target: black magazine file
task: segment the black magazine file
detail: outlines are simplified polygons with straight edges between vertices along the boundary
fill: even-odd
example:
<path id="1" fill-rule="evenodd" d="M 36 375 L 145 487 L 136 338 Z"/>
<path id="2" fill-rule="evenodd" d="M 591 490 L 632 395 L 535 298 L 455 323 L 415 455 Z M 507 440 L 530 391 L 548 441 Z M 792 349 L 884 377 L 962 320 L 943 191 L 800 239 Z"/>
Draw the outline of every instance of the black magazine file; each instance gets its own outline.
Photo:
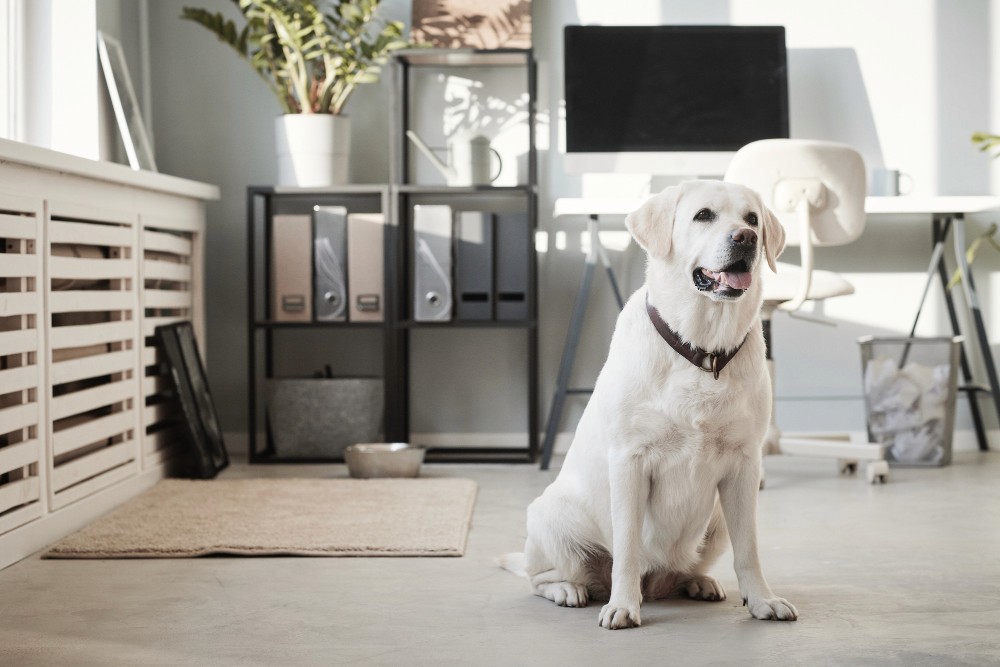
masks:
<path id="1" fill-rule="evenodd" d="M 191 323 L 186 321 L 156 328 L 156 336 L 164 352 L 175 395 L 181 407 L 185 431 L 188 437 L 189 476 L 204 479 L 213 478 L 230 463 L 210 392 Z"/>

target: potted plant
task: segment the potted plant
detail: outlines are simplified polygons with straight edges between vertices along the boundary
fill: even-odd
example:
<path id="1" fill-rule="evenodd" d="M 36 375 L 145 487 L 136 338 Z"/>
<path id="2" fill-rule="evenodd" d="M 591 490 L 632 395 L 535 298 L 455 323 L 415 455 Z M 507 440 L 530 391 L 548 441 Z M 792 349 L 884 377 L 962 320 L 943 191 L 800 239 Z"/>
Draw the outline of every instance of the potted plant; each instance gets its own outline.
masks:
<path id="1" fill-rule="evenodd" d="M 1000 135 L 993 134 L 985 132 L 974 132 L 971 137 L 971 141 L 978 146 L 980 151 L 987 152 L 1000 148 Z M 1000 156 L 1000 153 L 995 153 L 993 158 Z"/>
<path id="2" fill-rule="evenodd" d="M 241 28 L 221 14 L 185 6 L 181 18 L 194 21 L 208 29 L 251 65 L 277 98 L 283 112 L 276 120 L 276 138 L 280 184 L 318 187 L 347 182 L 350 139 L 349 118 L 341 112 L 357 85 L 377 81 L 381 67 L 393 51 L 410 45 L 403 37 L 403 23 L 396 21 L 380 22 L 375 15 L 381 0 L 233 0 L 247 23 Z"/>

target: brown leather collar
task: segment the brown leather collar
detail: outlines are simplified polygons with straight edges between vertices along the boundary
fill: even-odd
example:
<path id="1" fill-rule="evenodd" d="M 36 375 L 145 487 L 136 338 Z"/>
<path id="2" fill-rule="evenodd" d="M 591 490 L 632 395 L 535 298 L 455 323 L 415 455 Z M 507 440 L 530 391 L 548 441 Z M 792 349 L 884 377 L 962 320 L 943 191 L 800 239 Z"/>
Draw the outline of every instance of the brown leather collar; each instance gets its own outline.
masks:
<path id="1" fill-rule="evenodd" d="M 645 301 L 647 313 L 653 325 L 659 334 L 675 351 L 701 370 L 712 373 L 716 381 L 723 369 L 741 349 L 748 335 L 744 337 L 739 346 L 729 352 L 715 352 L 711 353 L 683 342 L 680 338 L 661 317 L 656 309 L 649 301 L 647 290 Z"/>

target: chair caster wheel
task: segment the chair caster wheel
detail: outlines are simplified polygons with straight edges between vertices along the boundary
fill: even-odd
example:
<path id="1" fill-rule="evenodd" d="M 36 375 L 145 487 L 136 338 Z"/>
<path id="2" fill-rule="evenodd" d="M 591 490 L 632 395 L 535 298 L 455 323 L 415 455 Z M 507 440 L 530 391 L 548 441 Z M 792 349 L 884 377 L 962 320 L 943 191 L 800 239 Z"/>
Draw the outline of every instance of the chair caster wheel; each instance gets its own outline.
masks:
<path id="1" fill-rule="evenodd" d="M 840 474 L 847 475 L 852 475 L 856 473 L 858 468 L 858 462 L 855 460 L 841 459 L 838 461 L 839 465 Z"/>
<path id="2" fill-rule="evenodd" d="M 870 462 L 867 466 L 866 473 L 869 483 L 873 484 L 884 484 L 888 482 L 889 476 L 889 467 L 887 462 L 883 460 Z"/>

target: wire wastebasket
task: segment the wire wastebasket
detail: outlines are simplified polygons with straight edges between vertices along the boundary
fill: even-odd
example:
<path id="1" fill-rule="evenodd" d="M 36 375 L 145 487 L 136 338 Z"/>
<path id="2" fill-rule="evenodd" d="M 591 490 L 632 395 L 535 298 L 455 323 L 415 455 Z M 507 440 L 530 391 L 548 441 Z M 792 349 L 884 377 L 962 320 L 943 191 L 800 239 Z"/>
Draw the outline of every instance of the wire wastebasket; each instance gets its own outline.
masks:
<path id="1" fill-rule="evenodd" d="M 860 338 L 868 432 L 870 441 L 886 445 L 886 460 L 894 466 L 944 466 L 951 462 L 957 387 L 957 375 L 962 337 L 867 337 Z"/>

